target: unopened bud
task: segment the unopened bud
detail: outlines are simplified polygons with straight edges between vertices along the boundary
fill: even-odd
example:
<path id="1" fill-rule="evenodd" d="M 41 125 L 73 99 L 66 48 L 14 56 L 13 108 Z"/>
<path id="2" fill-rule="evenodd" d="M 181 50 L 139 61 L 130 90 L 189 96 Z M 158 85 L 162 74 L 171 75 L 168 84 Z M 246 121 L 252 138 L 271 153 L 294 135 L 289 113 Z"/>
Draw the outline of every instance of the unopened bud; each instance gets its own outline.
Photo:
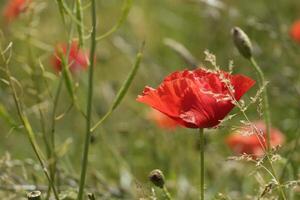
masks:
<path id="1" fill-rule="evenodd" d="M 250 59 L 252 56 L 252 45 L 250 40 L 246 33 L 241 29 L 238 27 L 234 27 L 231 32 L 235 46 L 236 46 L 242 56 L 243 56 L 247 59 Z"/>
<path id="2" fill-rule="evenodd" d="M 165 183 L 165 179 L 163 174 L 161 170 L 157 169 L 156 169 L 152 171 L 151 171 L 149 175 L 149 178 L 152 183 L 156 186 L 158 187 L 163 188 Z"/>

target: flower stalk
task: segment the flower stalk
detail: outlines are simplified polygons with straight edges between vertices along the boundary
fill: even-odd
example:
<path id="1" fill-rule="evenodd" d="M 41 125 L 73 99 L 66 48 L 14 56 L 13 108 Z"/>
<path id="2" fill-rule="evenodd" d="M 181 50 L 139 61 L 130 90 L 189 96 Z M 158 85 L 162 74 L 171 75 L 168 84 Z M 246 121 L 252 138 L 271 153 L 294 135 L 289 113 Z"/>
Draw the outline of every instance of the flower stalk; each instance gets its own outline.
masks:
<path id="1" fill-rule="evenodd" d="M 271 118 L 269 104 L 267 90 L 267 88 L 264 88 L 263 93 L 263 101 L 264 115 L 264 119 L 266 126 L 266 141 L 267 151 L 269 152 L 271 149 L 271 138 L 270 134 L 271 124 Z M 264 86 L 265 80 L 264 74 L 263 72 L 252 56 L 249 60 L 255 69 L 259 77 L 259 86 L 262 87 Z"/>
<path id="2" fill-rule="evenodd" d="M 251 41 L 248 36 L 243 30 L 238 27 L 233 27 L 232 32 L 233 41 L 240 54 L 249 61 L 253 66 L 258 76 L 258 81 L 260 89 L 265 83 L 265 77 L 263 72 L 260 67 L 256 62 L 253 56 L 253 47 Z M 264 119 L 266 126 L 266 140 L 267 152 L 271 151 L 270 136 L 271 119 L 270 112 L 268 98 L 267 91 L 267 87 L 265 87 L 263 91 L 263 97 Z"/>
<path id="3" fill-rule="evenodd" d="M 200 200 L 204 200 L 204 129 L 202 128 L 199 129 L 200 143 Z"/>
<path id="4" fill-rule="evenodd" d="M 167 200 L 172 200 L 172 198 L 169 192 L 168 193 L 168 189 L 164 186 L 162 189 L 165 197 L 166 199 Z"/>
<path id="5" fill-rule="evenodd" d="M 87 102 L 87 106 L 86 127 L 86 133 L 85 138 L 84 149 L 82 159 L 81 173 L 79 185 L 79 191 L 77 199 L 82 200 L 83 198 L 84 189 L 86 176 L 88 162 L 88 158 L 89 148 L 91 137 L 91 117 L 92 105 L 93 89 L 93 85 L 94 63 L 94 59 L 96 47 L 96 0 L 91 0 L 92 27 L 91 40 L 90 56 L 89 77 L 88 89 Z"/>
<path id="6" fill-rule="evenodd" d="M 259 87 L 263 87 L 266 81 L 265 82 L 265 77 L 263 72 L 260 67 L 255 60 L 253 56 L 253 48 L 251 42 L 251 41 L 248 36 L 243 30 L 238 27 L 236 27 L 232 29 L 233 42 L 234 41 L 236 47 L 239 51 L 241 55 L 245 58 L 252 64 L 258 75 L 258 79 Z M 280 193 L 283 200 L 287 200 L 286 199 L 285 193 L 278 179 L 269 154 L 271 151 L 270 132 L 271 126 L 271 118 L 269 104 L 268 100 L 267 87 L 265 87 L 263 91 L 263 99 L 264 119 L 266 126 L 266 142 L 267 146 L 266 151 L 266 156 L 271 168 L 271 173 L 273 177 L 276 181 L 278 183 L 279 187 L 278 189 Z"/>

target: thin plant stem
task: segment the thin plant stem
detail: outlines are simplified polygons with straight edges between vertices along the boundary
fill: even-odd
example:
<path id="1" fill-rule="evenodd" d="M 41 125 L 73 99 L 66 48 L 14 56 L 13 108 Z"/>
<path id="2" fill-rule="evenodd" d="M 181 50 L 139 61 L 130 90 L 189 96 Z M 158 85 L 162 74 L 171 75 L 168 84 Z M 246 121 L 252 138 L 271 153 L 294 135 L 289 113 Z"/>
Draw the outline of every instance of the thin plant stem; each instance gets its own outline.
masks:
<path id="1" fill-rule="evenodd" d="M 79 186 L 79 191 L 77 199 L 82 200 L 83 198 L 84 189 L 86 176 L 88 160 L 89 147 L 90 143 L 91 135 L 91 118 L 93 90 L 93 82 L 94 64 L 94 60 L 96 45 L 96 2 L 95 0 L 91 0 L 92 4 L 91 3 L 92 24 L 91 42 L 90 55 L 89 77 L 88 91 L 87 100 L 87 110 L 86 127 L 86 131 L 84 147 L 83 155 L 82 159 L 81 174 Z"/>
<path id="2" fill-rule="evenodd" d="M 131 70 L 127 78 L 122 85 L 117 94 L 116 97 L 111 106 L 105 115 L 99 119 L 99 121 L 91 128 L 91 132 L 93 132 L 106 118 L 110 116 L 115 109 L 116 109 L 123 99 L 127 92 L 138 70 L 140 65 L 141 59 L 142 61 L 144 44 L 143 42 L 141 49 L 137 54 L 135 61 Z"/>
<path id="3" fill-rule="evenodd" d="M 284 192 L 281 186 L 279 179 L 278 179 L 272 163 L 268 149 L 266 149 L 264 144 L 261 141 L 259 137 L 258 138 L 258 139 L 265 153 L 267 159 L 270 165 L 271 170 L 270 171 L 265 168 L 266 170 L 275 180 L 279 186 L 279 191 L 283 199 L 284 200 L 286 200 L 286 197 Z M 265 81 L 263 73 L 260 68 L 256 63 L 254 59 L 252 57 L 251 59 L 249 59 L 253 61 L 251 61 L 253 65 L 255 65 L 256 70 L 257 68 L 257 73 L 260 74 L 259 77 L 259 83 L 262 87 L 263 86 Z M 245 112 L 245 111 L 237 100 L 233 98 L 234 103 L 235 101 L 235 104 L 240 110 L 247 121 L 250 122 L 249 118 L 248 117 Z M 234 95 L 233 94 L 229 89 L 230 95 L 233 97 Z M 259 132 L 257 128 L 255 127 L 254 127 L 256 132 L 258 133 Z M 265 107 L 267 108 L 269 112 L 269 106 Z M 268 103 L 268 99 L 266 99 L 267 104 Z M 263 92 L 265 91 L 267 90 L 263 90 Z M 228 88 L 230 87 L 228 86 L 227 86 Z M 265 95 L 267 94 L 266 92 Z"/>
<path id="4" fill-rule="evenodd" d="M 77 20 L 80 22 L 77 24 L 77 28 L 79 40 L 79 45 L 82 49 L 83 45 L 83 41 L 84 43 L 83 36 L 83 16 L 82 9 L 81 0 L 76 0 L 76 14 Z"/>
<path id="5" fill-rule="evenodd" d="M 164 185 L 162 189 L 164 194 L 164 195 L 166 199 L 167 200 L 172 200 L 172 198 L 169 192 L 168 191 L 168 190 Z"/>
<path id="6" fill-rule="evenodd" d="M 201 128 L 199 129 L 200 141 L 200 200 L 204 200 L 204 132 L 203 128 Z"/>
<path id="7" fill-rule="evenodd" d="M 12 92 L 13 97 L 17 110 L 19 117 L 26 131 L 28 139 L 39 162 L 40 166 L 41 166 L 46 177 L 53 191 L 56 200 L 60 200 L 54 184 L 50 176 L 46 166 L 43 160 L 43 155 L 41 149 L 40 149 L 35 137 L 35 134 L 27 117 L 24 113 L 22 107 L 20 100 L 17 94 L 16 88 L 14 86 L 13 80 L 8 67 L 8 62 L 5 57 L 3 53 L 1 53 L 2 55 L 2 59 L 4 60 L 5 64 L 5 70 L 9 83 L 10 88 Z"/>
<path id="8" fill-rule="evenodd" d="M 267 150 L 269 153 L 271 149 L 270 134 L 271 122 L 271 118 L 269 104 L 268 100 L 267 87 L 265 87 L 263 91 L 263 101 L 264 115 L 264 119 L 266 126 L 266 138 Z M 249 60 L 255 69 L 259 77 L 259 87 L 262 87 L 265 82 L 265 79 L 263 71 L 261 69 L 253 57 L 252 56 Z"/>
<path id="9" fill-rule="evenodd" d="M 102 35 L 97 37 L 96 39 L 99 40 L 101 40 L 109 36 L 118 30 L 123 24 L 127 18 L 128 15 L 132 6 L 132 1 L 134 0 L 124 0 L 123 6 L 122 9 L 122 13 L 120 18 L 116 24 L 108 31 Z"/>
<path id="10" fill-rule="evenodd" d="M 259 141 L 264 151 L 268 162 L 269 162 L 271 170 L 269 171 L 265 166 L 264 168 L 278 184 L 280 186 L 279 189 L 280 192 L 283 199 L 284 200 L 286 200 L 285 194 L 282 188 L 279 180 L 274 169 L 269 153 L 265 148 L 265 147 L 261 141 L 260 142 L 260 138 L 258 138 Z M 241 106 L 237 100 L 236 103 L 237 106 L 241 111 L 243 115 L 248 122 L 250 122 L 249 118 L 248 117 L 243 109 L 241 109 Z M 258 129 L 255 127 L 254 127 L 256 132 L 258 132 Z"/>
<path id="11" fill-rule="evenodd" d="M 56 118 L 56 112 L 58 104 L 58 102 L 62 87 L 63 78 L 62 75 L 59 79 L 58 87 L 57 87 L 55 95 L 53 101 L 52 115 L 51 124 L 50 136 L 51 154 L 50 158 L 51 158 L 49 165 L 50 171 L 50 176 L 54 183 L 55 185 L 56 181 L 55 179 L 56 177 L 56 165 L 57 163 L 56 158 L 57 160 L 56 151 L 55 136 Z M 50 198 L 50 190 L 47 193 L 46 200 Z M 48 188 L 50 189 L 50 187 Z"/>
<path id="12" fill-rule="evenodd" d="M 41 104 L 42 100 L 39 94 L 41 94 L 42 93 L 41 88 L 39 82 L 39 76 L 42 76 L 42 74 L 39 74 L 36 67 L 34 51 L 33 51 L 31 43 L 32 38 L 31 34 L 28 34 L 27 37 L 28 55 L 30 66 L 32 71 L 31 74 L 31 78 L 37 92 L 36 97 L 37 104 Z M 49 168 L 49 174 L 50 178 L 53 183 L 53 185 L 55 185 L 55 181 L 53 173 L 53 167 L 52 162 L 53 158 L 54 158 L 52 154 L 55 150 L 55 148 L 50 144 L 49 143 L 47 136 L 45 121 L 44 115 L 43 111 L 39 105 L 38 111 L 39 110 L 41 129 L 42 127 L 42 136 L 46 150 L 47 157 L 49 164 L 48 162 Z M 51 190 L 51 186 L 49 183 L 46 199 L 50 199 Z M 29 26 L 32 28 L 30 22 Z"/>
<path id="13" fill-rule="evenodd" d="M 287 200 L 284 190 L 282 187 L 282 186 L 279 179 L 278 178 L 275 172 L 275 170 L 272 163 L 271 159 L 268 152 L 267 153 L 267 160 L 268 160 L 270 165 L 271 171 L 273 174 L 278 185 L 278 189 L 280 194 L 281 194 L 283 200 Z"/>

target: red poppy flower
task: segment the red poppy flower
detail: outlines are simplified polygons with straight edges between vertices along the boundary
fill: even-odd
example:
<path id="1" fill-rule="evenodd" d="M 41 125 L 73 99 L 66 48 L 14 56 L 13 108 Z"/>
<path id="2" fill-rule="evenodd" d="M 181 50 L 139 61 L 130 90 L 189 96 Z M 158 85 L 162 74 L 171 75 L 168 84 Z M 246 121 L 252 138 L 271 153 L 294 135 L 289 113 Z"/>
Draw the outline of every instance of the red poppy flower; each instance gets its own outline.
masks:
<path id="1" fill-rule="evenodd" d="M 83 50 L 79 48 L 78 43 L 75 41 L 73 41 L 70 46 L 69 54 L 68 58 L 68 62 L 70 69 L 72 72 L 76 72 L 83 69 L 83 70 L 88 68 L 89 62 L 88 57 L 89 57 L 88 53 L 84 52 Z M 62 70 L 62 64 L 61 55 L 66 56 L 67 52 L 67 45 L 65 44 L 59 44 L 56 49 L 55 52 L 55 53 L 52 58 L 52 63 L 54 67 L 55 70 L 59 72 L 60 71 Z"/>
<path id="2" fill-rule="evenodd" d="M 156 110 L 152 109 L 151 110 L 148 115 L 149 119 L 153 120 L 159 127 L 167 129 L 173 129 L 180 125 L 175 120 L 160 112 Z"/>
<path id="3" fill-rule="evenodd" d="M 19 16 L 19 14 L 25 11 L 29 4 L 30 0 L 9 0 L 6 5 L 4 9 L 4 10 L 3 14 L 6 21 L 6 22 L 10 22 L 14 20 L 15 18 Z"/>
<path id="4" fill-rule="evenodd" d="M 239 100 L 243 95 L 246 92 L 254 85 L 255 81 L 243 75 L 232 75 L 223 71 L 210 71 L 203 68 L 200 68 L 192 71 L 187 70 L 175 72 L 166 77 L 156 90 L 147 86 L 141 95 L 138 96 L 137 101 L 144 103 L 165 114 L 176 121 L 177 123 L 189 128 L 208 128 L 217 126 L 224 117 L 234 108 L 233 99 Z"/>
<path id="5" fill-rule="evenodd" d="M 244 126 L 239 129 L 230 135 L 226 140 L 226 142 L 231 149 L 237 154 L 245 154 L 252 155 L 254 158 L 262 156 L 264 154 L 264 150 L 266 147 L 266 127 L 264 122 L 260 121 L 256 122 L 255 122 L 250 126 Z M 279 130 L 275 128 L 271 128 L 270 133 L 271 138 L 270 139 L 271 147 L 275 147 L 282 144 L 284 141 L 284 136 Z"/>
<path id="6" fill-rule="evenodd" d="M 298 21 L 294 22 L 290 29 L 290 34 L 292 38 L 293 39 L 297 42 L 299 42 L 300 44 L 300 20 L 296 20 Z"/>

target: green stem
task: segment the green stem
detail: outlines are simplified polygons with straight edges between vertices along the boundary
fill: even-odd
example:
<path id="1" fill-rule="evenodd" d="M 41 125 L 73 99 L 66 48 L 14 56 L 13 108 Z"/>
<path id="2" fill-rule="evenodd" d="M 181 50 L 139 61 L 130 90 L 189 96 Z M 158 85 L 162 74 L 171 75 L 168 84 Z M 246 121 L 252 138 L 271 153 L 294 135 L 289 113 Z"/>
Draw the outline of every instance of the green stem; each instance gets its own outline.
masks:
<path id="1" fill-rule="evenodd" d="M 27 134 L 28 139 L 32 148 L 47 179 L 53 191 L 56 200 L 59 200 L 58 194 L 57 192 L 54 184 L 50 177 L 49 173 L 43 159 L 44 157 L 42 152 L 35 137 L 35 134 L 29 121 L 27 117 L 24 113 L 22 107 L 21 102 L 17 94 L 16 88 L 14 86 L 13 80 L 8 67 L 8 63 L 9 59 L 7 60 L 2 52 L 4 52 L 3 51 L 0 46 L 1 55 L 3 60 L 5 64 L 5 69 L 6 75 L 8 79 L 10 88 L 12 92 L 14 102 L 16 106 L 18 115 L 24 127 Z"/>
<path id="2" fill-rule="evenodd" d="M 92 4 L 91 6 L 92 20 L 92 24 L 91 43 L 90 56 L 89 77 L 88 93 L 87 102 L 87 109 L 86 128 L 86 132 L 84 148 L 82 162 L 81 174 L 79 186 L 79 191 L 77 199 L 82 200 L 83 198 L 84 189 L 86 176 L 88 160 L 89 144 L 90 144 L 91 132 L 90 127 L 91 129 L 91 113 L 92 107 L 93 87 L 93 78 L 94 64 L 94 60 L 96 45 L 96 2 L 95 0 L 91 0 Z"/>
<path id="3" fill-rule="evenodd" d="M 56 118 L 56 114 L 58 103 L 59 98 L 61 91 L 63 79 L 62 75 L 59 79 L 58 87 L 57 88 L 53 101 L 52 117 L 51 122 L 50 142 L 51 147 L 51 151 L 49 167 L 50 171 L 50 176 L 53 181 L 54 185 L 56 182 L 56 167 L 57 163 L 56 158 L 57 160 L 56 151 L 55 136 Z M 50 197 L 50 191 L 49 189 L 47 193 L 46 200 L 48 200 Z M 49 188 L 50 190 L 50 187 Z"/>
<path id="4" fill-rule="evenodd" d="M 117 94 L 115 99 L 112 104 L 110 108 L 105 115 L 101 118 L 99 120 L 91 129 L 91 133 L 92 132 L 111 114 L 116 109 L 123 99 L 127 92 L 139 68 L 141 60 L 143 56 L 143 54 L 144 42 L 141 48 L 136 57 L 136 59 L 132 68 L 127 78 L 123 84 L 122 85 Z"/>
<path id="5" fill-rule="evenodd" d="M 204 200 L 204 132 L 203 128 L 201 128 L 199 129 L 200 139 L 200 200 Z"/>
<path id="6" fill-rule="evenodd" d="M 124 0 L 124 2 L 122 10 L 122 14 L 120 18 L 116 24 L 108 31 L 102 35 L 98 37 L 97 36 L 97 40 L 101 40 L 109 36 L 115 32 L 120 28 L 127 18 L 127 17 L 132 6 L 132 0 Z"/>
<path id="7" fill-rule="evenodd" d="M 79 23 L 77 24 L 77 28 L 79 39 L 79 45 L 81 49 L 83 46 L 83 22 L 82 24 L 83 20 L 83 16 L 82 9 L 81 0 L 77 0 L 76 3 L 76 16 Z"/>
<path id="8" fill-rule="evenodd" d="M 271 148 L 271 144 L 270 140 L 271 138 L 270 134 L 271 124 L 271 120 L 269 104 L 267 90 L 267 86 L 263 91 L 263 101 L 264 115 L 264 119 L 266 126 L 266 137 L 267 149 L 266 153 L 267 159 L 269 163 L 271 168 L 271 172 L 272 172 L 276 180 L 279 185 L 279 191 L 281 194 L 283 200 L 286 200 L 286 197 L 283 189 L 282 188 L 273 166 L 272 163 L 270 156 Z M 254 67 L 259 77 L 259 87 L 263 87 L 263 86 L 265 83 L 265 79 L 264 74 L 260 67 L 257 63 L 253 57 L 252 56 L 249 60 Z"/>
<path id="9" fill-rule="evenodd" d="M 264 119 L 266 126 L 266 137 L 267 151 L 269 152 L 271 149 L 270 134 L 271 124 L 271 120 L 269 104 L 267 90 L 267 86 L 263 91 L 263 101 L 264 115 Z M 254 67 L 259 77 L 259 87 L 263 87 L 265 80 L 264 73 L 256 62 L 254 58 L 253 57 L 249 59 L 251 63 Z"/>
<path id="10" fill-rule="evenodd" d="M 271 160 L 268 154 L 269 154 L 267 151 L 267 158 L 269 162 L 271 168 L 271 172 L 272 172 L 274 176 L 279 188 L 278 189 L 281 195 L 283 200 L 287 200 L 286 196 L 281 184 L 279 179 L 278 179 L 274 168 Z"/>
<path id="11" fill-rule="evenodd" d="M 42 93 L 41 88 L 39 83 L 40 79 L 39 78 L 43 76 L 43 74 L 39 73 L 36 67 L 35 59 L 35 55 L 31 44 L 32 37 L 31 34 L 27 34 L 27 39 L 28 55 L 29 61 L 28 61 L 32 71 L 31 76 L 32 81 L 35 87 L 37 92 L 36 97 L 37 104 L 40 104 L 42 101 L 40 94 Z M 52 166 L 52 151 L 54 151 L 54 149 L 49 143 L 47 136 L 45 121 L 44 114 L 40 106 L 39 106 L 38 110 L 39 110 L 41 129 L 42 129 L 42 136 L 46 150 L 48 162 L 50 161 L 50 163 L 48 163 L 49 167 L 49 172 L 50 178 L 53 183 L 54 186 L 55 184 L 55 180 L 52 171 L 53 173 Z M 49 184 L 46 199 L 50 199 L 51 189 L 52 189 L 51 184 Z M 31 24 L 28 25 L 31 26 Z"/>
<path id="12" fill-rule="evenodd" d="M 168 200 L 172 200 L 172 198 L 169 192 L 168 191 L 168 190 L 164 185 L 162 189 L 166 199 Z"/>

